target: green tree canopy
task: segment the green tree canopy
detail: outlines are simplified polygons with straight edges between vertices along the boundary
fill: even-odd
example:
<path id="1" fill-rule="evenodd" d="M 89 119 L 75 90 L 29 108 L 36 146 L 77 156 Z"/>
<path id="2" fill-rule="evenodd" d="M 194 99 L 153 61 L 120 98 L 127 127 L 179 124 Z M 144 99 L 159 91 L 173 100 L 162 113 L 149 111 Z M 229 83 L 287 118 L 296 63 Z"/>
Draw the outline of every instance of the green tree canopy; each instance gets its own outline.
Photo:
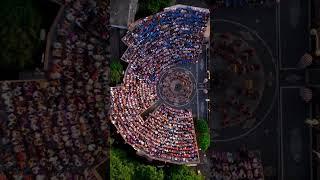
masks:
<path id="1" fill-rule="evenodd" d="M 201 149 L 201 150 L 205 151 L 209 148 L 210 144 L 210 133 L 207 121 L 203 119 L 198 119 L 196 122 L 196 128 L 198 144 Z"/>
<path id="2" fill-rule="evenodd" d="M 164 173 L 162 169 L 160 169 L 158 170 L 155 166 L 145 165 L 141 165 L 137 166 L 134 177 L 136 177 L 133 179 L 146 180 L 163 180 L 164 178 Z"/>
<path id="3" fill-rule="evenodd" d="M 207 121 L 203 119 L 198 119 L 196 122 L 196 129 L 198 133 L 209 133 L 209 129 Z"/>
<path id="4" fill-rule="evenodd" d="M 200 150 L 206 151 L 210 146 L 210 134 L 208 133 L 202 133 L 198 134 L 198 141 L 199 147 L 202 149 Z"/>
<path id="5" fill-rule="evenodd" d="M 159 169 L 153 166 L 147 165 L 145 165 L 135 160 L 130 158 L 126 153 L 126 152 L 120 149 L 112 147 L 111 149 L 110 168 L 110 176 L 111 180 L 129 180 L 133 179 L 146 180 L 163 180 L 164 178 L 164 173 L 162 169 Z"/>
<path id="6" fill-rule="evenodd" d="M 164 170 L 163 168 L 158 168 L 154 166 L 144 164 L 130 156 L 123 150 L 112 146 L 110 156 L 111 154 L 110 161 L 110 176 L 111 180 L 151 180 L 165 180 L 163 179 L 170 180 L 204 180 L 204 177 L 202 175 L 198 175 L 194 169 L 190 167 L 185 166 L 173 165 L 168 168 Z"/>
<path id="7" fill-rule="evenodd" d="M 170 166 L 168 179 L 173 180 L 204 180 L 204 177 L 202 175 L 198 175 L 196 172 L 196 171 L 189 167 L 183 165 L 181 166 L 176 165 L 171 167 Z"/>
<path id="8" fill-rule="evenodd" d="M 111 82 L 116 84 L 120 82 L 121 82 L 121 78 L 123 70 L 123 67 L 121 63 L 120 64 L 120 60 L 113 59 L 111 62 L 110 67 L 110 71 L 111 69 L 110 74 Z"/>
<path id="9" fill-rule="evenodd" d="M 117 149 L 111 149 L 110 156 L 111 154 L 110 161 L 110 178 L 113 180 L 117 179 L 122 180 L 131 180 L 134 173 L 134 166 L 132 163 L 128 163 L 126 159 L 126 155 L 125 152 L 121 151 L 120 151 Z"/>

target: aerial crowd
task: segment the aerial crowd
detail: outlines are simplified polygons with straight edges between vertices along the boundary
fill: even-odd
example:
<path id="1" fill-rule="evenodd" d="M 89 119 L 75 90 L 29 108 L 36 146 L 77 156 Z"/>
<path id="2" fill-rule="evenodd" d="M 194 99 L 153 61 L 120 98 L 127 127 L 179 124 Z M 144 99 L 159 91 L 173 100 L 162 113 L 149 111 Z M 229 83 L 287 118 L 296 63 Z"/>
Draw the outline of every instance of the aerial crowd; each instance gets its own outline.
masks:
<path id="1" fill-rule="evenodd" d="M 124 43 L 129 47 L 122 57 L 123 60 L 129 63 L 123 82 L 121 85 L 111 89 L 111 96 L 112 100 L 111 111 L 111 120 L 126 142 L 132 146 L 137 151 L 149 158 L 178 164 L 195 163 L 199 163 L 199 157 L 191 110 L 185 109 L 178 109 L 159 103 L 159 97 L 157 93 L 157 87 L 161 73 L 173 68 L 176 62 L 187 61 L 191 63 L 196 63 L 196 58 L 201 55 L 204 32 L 209 18 L 209 11 L 200 8 L 182 7 L 170 7 L 164 11 L 137 21 L 129 30 L 123 39 Z M 147 112 L 147 116 L 141 116 Z"/>
<path id="2" fill-rule="evenodd" d="M 170 9 L 142 19 L 136 22 L 132 30 L 127 33 L 123 38 L 123 42 L 129 46 L 129 47 L 122 57 L 123 60 L 129 63 L 135 71 L 135 75 L 149 83 L 156 83 L 162 71 L 169 68 L 176 63 L 183 61 L 194 63 L 196 62 L 202 51 L 203 34 L 206 29 L 206 24 L 209 18 L 209 12 L 202 9 L 196 9 L 189 7 L 187 8 L 180 8 Z"/>
<path id="3" fill-rule="evenodd" d="M 264 179 L 262 163 L 261 164 L 260 153 L 257 151 L 249 151 L 245 148 L 241 148 L 239 152 L 234 153 L 228 152 L 221 152 L 215 151 L 211 153 L 212 164 L 211 168 L 212 180 L 231 180 L 235 179 L 240 180 L 262 180 Z"/>
<path id="4" fill-rule="evenodd" d="M 108 118 L 107 114 L 109 105 L 108 68 L 108 52 L 104 49 L 106 40 L 109 36 L 107 27 L 108 23 L 108 1 L 67 0 L 63 6 L 63 13 L 58 18 L 55 36 L 51 42 L 50 55 L 47 74 L 47 79 L 30 81 L 5 81 L 0 83 L 1 106 L 0 117 L 0 178 L 11 177 L 30 179 L 60 179 L 80 177 L 90 179 L 88 175 L 92 177 L 91 168 L 107 157 L 108 139 Z M 87 177 L 83 173 L 87 171 Z M 95 21 L 91 20 L 94 15 Z"/>

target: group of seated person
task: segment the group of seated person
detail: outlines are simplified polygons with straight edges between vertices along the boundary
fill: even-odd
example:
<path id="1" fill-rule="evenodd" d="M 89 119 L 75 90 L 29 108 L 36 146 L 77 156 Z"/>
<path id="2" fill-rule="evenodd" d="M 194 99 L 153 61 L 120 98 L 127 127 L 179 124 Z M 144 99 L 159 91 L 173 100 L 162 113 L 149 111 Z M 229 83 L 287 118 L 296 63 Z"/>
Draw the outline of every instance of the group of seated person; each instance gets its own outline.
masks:
<path id="1" fill-rule="evenodd" d="M 195 163 L 199 161 L 198 151 L 194 129 L 192 114 L 189 110 L 178 110 L 168 107 L 163 104 L 159 106 L 144 119 L 141 115 L 150 107 L 158 103 L 159 98 L 157 92 L 156 86 L 160 77 L 160 73 L 168 70 L 173 67 L 176 62 L 183 60 L 196 61 L 196 57 L 201 54 L 201 50 L 203 39 L 203 35 L 209 16 L 209 11 L 195 9 L 188 7 L 172 8 L 140 20 L 134 26 L 122 39 L 129 47 L 122 57 L 123 60 L 129 63 L 128 69 L 126 71 L 123 84 L 122 85 L 111 89 L 112 107 L 110 119 L 126 142 L 132 146 L 135 150 L 144 154 L 150 158 L 179 164 L 188 163 Z"/>
<path id="2" fill-rule="evenodd" d="M 258 152 L 250 151 L 241 151 L 236 153 L 224 152 L 213 152 L 211 157 L 212 163 L 211 170 L 212 180 L 235 180 L 233 179 L 242 180 L 263 180 L 264 178 L 262 165 L 260 156 Z"/>
<path id="3" fill-rule="evenodd" d="M 152 159 L 180 164 L 187 163 L 197 163 L 199 159 L 194 128 L 193 120 L 191 111 L 186 109 L 180 110 L 172 108 L 163 104 L 158 107 L 144 119 L 138 114 L 130 117 L 120 114 L 117 112 L 112 113 L 113 118 L 113 122 L 117 128 L 119 133 L 122 135 L 126 142 L 131 145 L 134 149 Z"/>
<path id="4" fill-rule="evenodd" d="M 168 66 L 175 63 L 186 60 L 190 62 L 196 62 L 202 51 L 203 34 L 206 28 L 206 24 L 209 18 L 209 12 L 196 10 L 189 8 L 178 8 L 164 11 L 137 21 L 133 29 L 126 34 L 123 38 L 124 43 L 128 45 L 129 47 L 122 57 L 122 60 L 127 61 L 135 70 L 137 75 L 149 83 L 155 83 L 159 79 L 159 75 L 162 70 Z"/>
<path id="5" fill-rule="evenodd" d="M 147 136 L 149 139 L 148 148 L 149 152 L 146 152 L 153 157 L 156 157 L 166 161 L 183 162 L 197 162 L 199 157 L 198 158 L 198 153 L 195 134 L 193 128 L 194 128 L 192 115 L 191 111 L 186 109 L 182 110 L 174 109 L 166 105 L 162 105 L 152 113 L 150 115 L 146 120 L 144 124 L 148 126 L 144 127 L 149 129 L 146 131 L 149 132 Z M 159 146 L 160 144 L 160 148 L 156 148 Z"/>
<path id="6" fill-rule="evenodd" d="M 109 100 L 108 81 L 108 54 L 103 48 L 103 44 L 97 35 L 80 27 L 78 23 L 86 12 L 95 10 L 86 3 L 95 1 L 77 0 L 72 1 L 68 0 L 65 6 L 65 12 L 59 20 L 56 31 L 56 35 L 51 45 L 50 52 L 50 61 L 46 80 L 26 81 L 5 81 L 0 83 L 0 93 L 2 101 L 3 112 L 7 113 L 7 118 L 0 117 L 0 175 L 11 177 L 23 177 L 51 179 L 63 179 L 76 175 L 82 176 L 84 171 L 88 170 L 105 158 L 108 145 L 108 104 Z"/>

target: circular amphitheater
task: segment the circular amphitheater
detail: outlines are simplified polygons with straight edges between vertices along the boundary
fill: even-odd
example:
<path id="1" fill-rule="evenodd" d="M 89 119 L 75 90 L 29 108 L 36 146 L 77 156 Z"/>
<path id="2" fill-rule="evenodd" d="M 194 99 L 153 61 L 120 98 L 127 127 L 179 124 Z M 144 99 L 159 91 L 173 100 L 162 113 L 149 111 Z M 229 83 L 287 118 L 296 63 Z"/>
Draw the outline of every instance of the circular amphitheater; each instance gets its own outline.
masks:
<path id="1" fill-rule="evenodd" d="M 199 163 L 199 155 L 193 120 L 193 114 L 191 109 L 181 108 L 176 107 L 189 103 L 195 93 L 195 80 L 191 73 L 185 69 L 175 67 L 180 62 L 195 63 L 202 51 L 202 45 L 209 21 L 209 10 L 200 8 L 196 8 L 187 6 L 177 5 L 165 9 L 164 11 L 137 21 L 130 28 L 127 34 L 123 37 L 123 41 L 128 47 L 121 59 L 129 63 L 123 80 L 123 84 L 111 89 L 112 106 L 110 116 L 112 122 L 125 141 L 135 149 L 138 153 L 150 159 L 179 164 L 192 164 Z"/>

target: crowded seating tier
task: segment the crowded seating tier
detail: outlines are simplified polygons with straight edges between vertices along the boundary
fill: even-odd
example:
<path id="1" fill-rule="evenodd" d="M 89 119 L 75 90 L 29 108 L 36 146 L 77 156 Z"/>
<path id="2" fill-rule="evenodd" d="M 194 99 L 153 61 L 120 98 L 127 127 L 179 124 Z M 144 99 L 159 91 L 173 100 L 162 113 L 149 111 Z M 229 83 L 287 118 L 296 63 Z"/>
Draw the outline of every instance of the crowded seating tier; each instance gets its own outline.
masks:
<path id="1" fill-rule="evenodd" d="M 181 9 L 181 7 L 167 10 L 145 18 L 135 23 L 133 29 L 126 34 L 123 38 L 124 43 L 128 45 L 129 47 L 122 57 L 123 60 L 131 64 L 131 65 L 135 70 L 137 75 L 149 83 L 155 82 L 159 80 L 160 68 L 166 66 L 182 61 L 196 62 L 201 52 L 202 52 L 201 47 L 203 40 L 203 34 L 206 28 L 206 24 L 209 18 L 209 13 L 205 11 L 201 11 L 186 7 Z M 157 58 L 157 62 L 153 60 Z M 149 68 L 143 68 L 145 67 L 151 67 Z"/>
<path id="2" fill-rule="evenodd" d="M 116 113 L 112 115 L 114 117 L 113 122 L 116 127 L 125 140 L 129 144 L 139 151 L 151 158 L 174 163 L 197 163 L 199 159 L 193 123 L 192 113 L 188 110 L 177 110 L 162 104 L 152 113 L 145 120 L 139 115 L 135 115 L 128 116 L 129 114 L 123 116 Z"/>
<path id="3" fill-rule="evenodd" d="M 201 54 L 201 50 L 203 39 L 203 35 L 209 16 L 209 11 L 204 11 L 197 9 L 184 6 L 176 8 L 166 8 L 164 11 L 137 21 L 129 30 L 130 30 L 123 38 L 123 42 L 129 46 L 121 59 L 129 63 L 122 85 L 111 90 L 112 104 L 111 116 L 112 122 L 127 143 L 150 158 L 178 164 L 191 163 L 195 163 L 199 162 L 199 158 L 191 110 L 183 110 L 175 109 L 163 104 L 159 105 L 153 112 L 149 112 L 147 117 L 142 118 L 144 112 L 149 108 L 159 102 L 159 100 L 156 89 L 161 73 L 170 69 L 179 61 L 187 61 L 193 63 L 197 62 L 197 57 Z"/>

